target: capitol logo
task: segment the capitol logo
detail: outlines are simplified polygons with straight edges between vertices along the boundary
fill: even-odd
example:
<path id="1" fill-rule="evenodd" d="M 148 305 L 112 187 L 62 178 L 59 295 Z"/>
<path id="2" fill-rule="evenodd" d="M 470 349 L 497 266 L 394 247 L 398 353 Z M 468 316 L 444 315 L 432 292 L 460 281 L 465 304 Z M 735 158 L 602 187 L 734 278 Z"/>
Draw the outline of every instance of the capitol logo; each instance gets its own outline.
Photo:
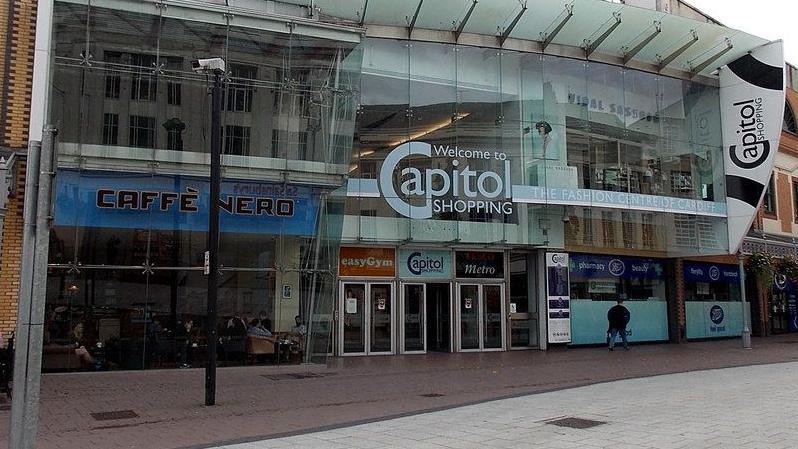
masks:
<path id="1" fill-rule="evenodd" d="M 608 269 L 611 274 L 618 277 L 624 274 L 626 268 L 624 262 L 618 259 L 613 259 L 609 262 Z"/>
<path id="2" fill-rule="evenodd" d="M 715 325 L 719 325 L 723 322 L 724 318 L 724 311 L 720 306 L 716 305 L 710 309 L 710 319 Z"/>
<path id="3" fill-rule="evenodd" d="M 720 272 L 717 266 L 711 266 L 709 270 L 709 276 L 711 280 L 716 281 L 720 278 Z"/>
<path id="4" fill-rule="evenodd" d="M 445 262 L 444 257 L 436 258 L 427 257 L 423 256 L 421 252 L 412 252 L 407 259 L 407 267 L 410 272 L 415 275 L 421 275 L 425 273 L 431 273 L 444 274 L 444 266 Z"/>

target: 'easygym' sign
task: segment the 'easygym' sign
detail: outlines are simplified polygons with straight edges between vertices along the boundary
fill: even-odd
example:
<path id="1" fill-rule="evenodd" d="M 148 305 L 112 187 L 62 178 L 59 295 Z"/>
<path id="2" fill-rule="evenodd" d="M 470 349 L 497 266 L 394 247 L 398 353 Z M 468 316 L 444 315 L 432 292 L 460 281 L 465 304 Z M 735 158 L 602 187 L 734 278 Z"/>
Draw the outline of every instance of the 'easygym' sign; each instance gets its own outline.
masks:
<path id="1" fill-rule="evenodd" d="M 445 213 L 449 212 L 464 213 L 511 214 L 513 210 L 510 165 L 506 153 L 494 151 L 466 150 L 446 145 L 433 145 L 423 142 L 407 142 L 400 145 L 388 154 L 382 166 L 379 176 L 379 189 L 388 204 L 398 213 L 408 218 L 423 219 L 431 218 L 434 213 Z M 427 168 L 423 172 L 418 168 L 410 166 L 400 169 L 400 196 L 395 190 L 394 177 L 400 163 L 405 157 L 416 156 L 432 158 L 434 153 L 435 158 L 446 157 L 451 159 L 451 169 Z M 468 160 L 500 161 L 503 166 L 503 172 L 488 171 L 476 171 L 469 166 Z M 411 205 L 407 200 L 419 199 L 422 205 Z"/>

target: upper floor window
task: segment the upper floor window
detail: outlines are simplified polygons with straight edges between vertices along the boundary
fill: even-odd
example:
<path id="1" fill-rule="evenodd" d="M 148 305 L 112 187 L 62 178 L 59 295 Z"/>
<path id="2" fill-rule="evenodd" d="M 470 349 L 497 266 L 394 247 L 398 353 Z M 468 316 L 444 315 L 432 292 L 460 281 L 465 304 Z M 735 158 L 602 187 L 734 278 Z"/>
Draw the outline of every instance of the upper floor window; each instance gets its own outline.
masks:
<path id="1" fill-rule="evenodd" d="M 798 126 L 796 123 L 796 118 L 789 103 L 785 103 L 784 117 L 783 122 L 783 130 L 794 134 L 798 133 Z"/>
<path id="2" fill-rule="evenodd" d="M 157 85 L 156 78 L 152 73 L 155 68 L 156 60 L 155 56 L 151 55 L 137 54 L 130 54 L 131 66 L 133 66 L 134 73 L 131 78 L 131 100 L 152 101 L 156 100 Z"/>
<path id="3" fill-rule="evenodd" d="M 774 182 L 773 176 L 771 176 L 763 201 L 763 206 L 765 213 L 769 214 L 776 215 L 775 187 Z"/>
<path id="4" fill-rule="evenodd" d="M 129 144 L 131 147 L 150 148 L 155 148 L 155 117 L 131 115 L 129 119 Z"/>
<path id="5" fill-rule="evenodd" d="M 228 82 L 226 105 L 226 110 L 236 112 L 251 112 L 254 90 L 252 82 L 257 78 L 257 67 L 241 64 L 230 64 L 230 79 Z"/>

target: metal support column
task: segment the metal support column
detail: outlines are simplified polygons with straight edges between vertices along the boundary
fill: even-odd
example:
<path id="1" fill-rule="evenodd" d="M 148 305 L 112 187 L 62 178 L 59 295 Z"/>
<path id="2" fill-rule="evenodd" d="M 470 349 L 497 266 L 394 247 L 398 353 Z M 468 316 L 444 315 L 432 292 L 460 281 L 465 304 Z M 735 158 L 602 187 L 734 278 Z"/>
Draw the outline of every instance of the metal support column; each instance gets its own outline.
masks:
<path id="1" fill-rule="evenodd" d="M 207 293 L 207 321 L 206 332 L 208 347 L 208 359 L 205 371 L 205 406 L 215 405 L 216 400 L 217 336 L 217 300 L 219 277 L 218 253 L 219 249 L 219 199 L 221 179 L 221 168 L 220 164 L 221 152 L 221 78 L 224 73 L 220 70 L 214 70 L 213 74 L 214 78 L 212 90 L 210 182 L 208 242 L 208 249 L 206 255 L 206 272 L 208 276 Z"/>
<path id="2" fill-rule="evenodd" d="M 52 217 L 51 211 L 55 162 L 54 139 L 56 130 L 50 126 L 44 126 L 41 143 L 30 142 L 26 172 L 26 184 L 24 204 L 23 252 L 18 307 L 18 316 L 14 370 L 10 447 L 17 449 L 29 449 L 34 447 L 37 430 L 41 372 L 49 239 Z"/>
<path id="3" fill-rule="evenodd" d="M 740 280 L 741 302 L 743 323 L 742 338 L 742 343 L 744 349 L 752 349 L 750 325 L 750 306 L 747 302 L 746 297 L 744 261 L 744 257 L 741 252 L 737 252 L 740 276 Z"/>

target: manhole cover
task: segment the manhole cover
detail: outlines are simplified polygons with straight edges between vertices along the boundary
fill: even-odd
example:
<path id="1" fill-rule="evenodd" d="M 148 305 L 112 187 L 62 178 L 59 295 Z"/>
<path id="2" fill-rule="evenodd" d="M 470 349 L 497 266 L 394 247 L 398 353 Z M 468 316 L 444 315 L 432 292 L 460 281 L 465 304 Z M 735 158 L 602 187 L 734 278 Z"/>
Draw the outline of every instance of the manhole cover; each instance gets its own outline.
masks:
<path id="1" fill-rule="evenodd" d="M 590 428 L 601 425 L 607 422 L 598 421 L 587 419 L 575 417 L 566 417 L 563 418 L 547 421 L 547 424 L 550 424 L 558 426 L 579 429 L 585 429 Z"/>
<path id="2" fill-rule="evenodd" d="M 294 380 L 314 378 L 321 378 L 333 375 L 336 373 L 317 373 L 307 372 L 305 373 L 287 373 L 281 374 L 263 375 L 261 376 L 267 379 L 276 381 L 289 380 Z"/>
<path id="3" fill-rule="evenodd" d="M 429 393 L 427 394 L 422 394 L 419 396 L 431 398 L 441 397 L 445 396 L 444 394 L 436 393 Z"/>
<path id="4" fill-rule="evenodd" d="M 116 411 L 102 412 L 91 413 L 91 415 L 95 420 L 102 421 L 114 420 L 127 419 L 131 419 L 136 418 L 140 415 L 131 410 L 120 410 Z"/>

